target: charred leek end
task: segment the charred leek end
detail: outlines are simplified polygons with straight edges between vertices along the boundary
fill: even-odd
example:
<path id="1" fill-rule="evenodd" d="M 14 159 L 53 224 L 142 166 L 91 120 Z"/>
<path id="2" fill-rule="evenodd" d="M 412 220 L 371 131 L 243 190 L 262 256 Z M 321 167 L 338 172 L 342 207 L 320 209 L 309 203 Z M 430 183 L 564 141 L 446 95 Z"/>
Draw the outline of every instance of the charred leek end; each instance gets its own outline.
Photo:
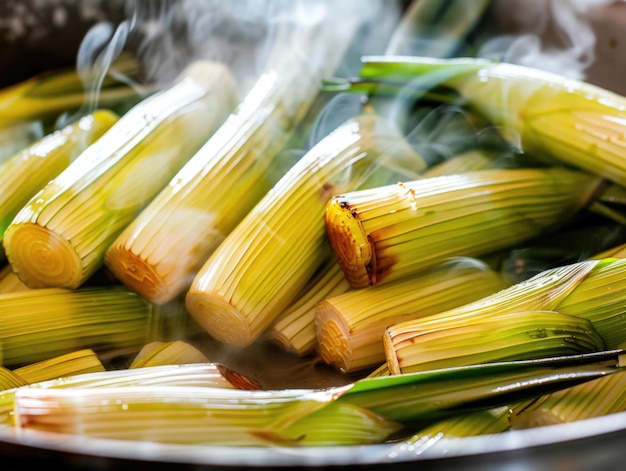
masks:
<path id="1" fill-rule="evenodd" d="M 384 80 L 414 86 L 418 83 L 425 87 L 440 85 L 451 87 L 459 92 L 467 103 L 495 124 L 513 132 L 525 152 L 541 158 L 547 157 L 585 170 L 622 185 L 626 184 L 625 133 L 626 125 L 626 98 L 603 88 L 537 69 L 506 63 L 497 63 L 471 58 L 449 59 L 434 59 L 422 57 L 389 57 L 365 57 L 361 75 L 369 81 Z M 368 84 L 369 91 L 375 92 Z"/>
<path id="2" fill-rule="evenodd" d="M 105 251 L 115 238 L 145 205 L 156 195 L 220 124 L 230 110 L 234 85 L 229 72 L 222 64 L 200 62 L 191 65 L 174 84 L 137 104 L 110 128 L 100 139 L 90 146 L 59 175 L 50 182 L 23 207 L 6 230 L 3 241 L 7 256 L 14 270 L 27 285 L 34 288 L 52 287 L 77 288 L 102 265 Z"/>
<path id="3" fill-rule="evenodd" d="M 47 135 L 18 153 L 0 163 L 0 188 L 4 188 L 0 195 L 0 241 L 5 230 L 22 207 L 40 190 L 51 180 L 59 174 L 83 151 L 94 142 L 116 122 L 118 118 L 114 113 L 106 110 L 99 110 L 78 120 L 62 129 Z M 0 247 L 0 259 L 3 255 L 3 251 Z"/>
<path id="4" fill-rule="evenodd" d="M 385 354 L 391 374 L 399 374 L 443 368 L 500 361 L 522 360 L 538 358 L 600 351 L 605 348 L 604 342 L 588 319 L 552 311 L 530 311 L 502 314 L 494 314 L 489 319 L 485 319 L 461 326 L 452 325 L 448 327 L 444 324 L 435 329 L 404 331 L 392 326 L 386 329 L 384 337 Z"/>
<path id="5" fill-rule="evenodd" d="M 105 368 L 97 354 L 92 349 L 83 349 L 55 357 L 50 359 L 30 364 L 13 370 L 13 372 L 29 383 L 35 383 L 59 378 L 69 376 L 88 373 L 105 371 Z"/>
<path id="6" fill-rule="evenodd" d="M 330 245 L 352 287 L 359 288 L 376 285 L 412 274 L 435 265 L 447 257 L 460 255 L 474 257 L 508 247 L 554 228 L 568 220 L 588 204 L 602 183 L 601 179 L 582 172 L 556 168 L 493 169 L 431 178 L 336 195 L 329 202 L 326 212 L 326 224 Z"/>
<path id="7" fill-rule="evenodd" d="M 10 265 L 7 265 L 0 270 L 0 294 L 17 292 L 22 291 L 30 290 L 30 288 L 22 282 L 16 274 L 12 270 Z"/>
<path id="8" fill-rule="evenodd" d="M 143 347 L 131 364 L 129 368 L 140 368 L 150 366 L 154 366 L 172 364 L 182 364 L 208 362 L 208 358 L 199 350 L 191 344 L 178 340 L 180 341 L 162 342 L 152 342 Z"/>
<path id="9" fill-rule="evenodd" d="M 279 314 L 289 307 L 317 270 L 332 257 L 327 244 L 324 222 L 324 213 L 327 200 L 335 193 L 397 180 L 404 174 L 416 175 L 424 169 L 424 164 L 394 126 L 378 116 L 366 114 L 347 121 L 313 147 L 289 170 L 224 240 L 199 271 L 186 295 L 186 307 L 197 322 L 219 341 L 240 346 L 249 345 L 271 326 Z"/>
<path id="10" fill-rule="evenodd" d="M 96 353 L 137 350 L 151 339 L 152 306 L 140 296 L 121 287 L 94 287 L 75 290 L 48 288 L 0 295 L 0 364 L 9 367 L 18 367 L 45 360 L 80 349 L 92 348 Z"/>
<path id="11" fill-rule="evenodd" d="M 307 284 L 302 294 L 292 306 L 279 316 L 267 333 L 267 338 L 284 350 L 300 356 L 305 356 L 315 352 L 317 344 L 316 329 L 315 325 L 316 305 L 325 299 L 344 293 L 351 289 L 340 267 L 333 259 Z"/>
<path id="12" fill-rule="evenodd" d="M 460 257 L 456 257 L 422 273 L 382 285 L 348 292 L 327 298 L 316 306 L 316 328 L 318 351 L 323 361 L 346 373 L 374 367 L 386 361 L 382 338 L 387 326 L 410 319 L 422 317 L 465 304 L 501 290 L 507 286 L 500 275 L 478 260 Z"/>
<path id="13" fill-rule="evenodd" d="M 112 63 L 106 74 L 102 77 L 90 76 L 98 71 L 93 70 L 82 76 L 74 69 L 49 71 L 0 90 L 0 128 L 18 123 L 43 120 L 47 127 L 51 127 L 54 120 L 65 113 L 76 111 L 86 106 L 92 91 L 87 89 L 86 82 L 96 80 L 101 81 L 97 96 L 99 106 L 114 109 L 120 108 L 124 109 L 140 100 L 143 94 L 152 92 L 147 88 L 143 91 L 129 85 L 128 81 L 139 81 L 140 64 L 136 59 L 127 55 L 122 55 Z M 124 81 L 118 78 L 125 77 Z"/>
<path id="14" fill-rule="evenodd" d="M 626 387 L 626 370 L 612 375 L 600 378 L 540 397 L 532 401 L 525 402 L 511 409 L 510 420 L 512 429 L 522 429 L 554 424 L 572 422 L 626 411 L 626 398 L 623 392 Z"/>

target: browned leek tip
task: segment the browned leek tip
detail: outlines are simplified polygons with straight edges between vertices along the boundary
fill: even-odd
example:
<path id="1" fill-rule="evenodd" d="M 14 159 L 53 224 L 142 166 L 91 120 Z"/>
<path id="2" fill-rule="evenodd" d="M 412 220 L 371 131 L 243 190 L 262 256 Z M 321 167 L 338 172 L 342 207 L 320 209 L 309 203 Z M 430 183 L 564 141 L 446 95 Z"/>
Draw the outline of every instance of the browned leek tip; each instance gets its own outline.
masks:
<path id="1" fill-rule="evenodd" d="M 355 212 L 352 211 L 348 203 L 340 196 L 334 196 L 327 204 L 325 216 L 328 241 L 347 280 L 352 288 L 362 288 L 372 285 L 371 279 L 375 279 L 375 251 Z"/>
<path id="2" fill-rule="evenodd" d="M 74 289 L 83 281 L 83 263 L 69 240 L 54 231 L 35 223 L 29 223 L 11 224 L 5 232 L 3 240 L 7 258 L 17 276 L 30 288 L 43 288 L 51 286 Z"/>
<path id="3" fill-rule="evenodd" d="M 263 388 L 259 382 L 251 377 L 238 372 L 222 364 L 217 364 L 217 368 L 220 374 L 236 388 L 246 390 L 262 390 Z"/>
<path id="4" fill-rule="evenodd" d="M 172 299 L 173 295 L 170 291 L 170 283 L 160 275 L 158 267 L 146 259 L 123 246 L 114 243 L 109 248 L 105 255 L 105 263 L 110 270 L 114 273 L 119 280 L 131 290 L 140 294 L 154 304 L 161 305 Z"/>

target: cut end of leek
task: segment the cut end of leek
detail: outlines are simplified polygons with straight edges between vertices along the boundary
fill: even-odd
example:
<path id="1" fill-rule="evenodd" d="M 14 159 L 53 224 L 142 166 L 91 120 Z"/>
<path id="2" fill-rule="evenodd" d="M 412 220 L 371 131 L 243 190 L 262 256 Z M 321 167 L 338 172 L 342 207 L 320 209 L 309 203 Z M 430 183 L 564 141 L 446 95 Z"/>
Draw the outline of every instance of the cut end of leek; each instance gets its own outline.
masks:
<path id="1" fill-rule="evenodd" d="M 221 342 L 235 346 L 243 347 L 248 346 L 255 341 L 257 336 L 253 334 L 247 319 L 242 314 L 239 310 L 229 303 L 216 293 L 197 291 L 191 290 L 187 293 L 185 301 L 186 307 L 189 312 L 199 325 L 203 328 L 215 339 Z"/>
<path id="2" fill-rule="evenodd" d="M 162 277 L 158 270 L 158 267 L 146 260 L 141 256 L 114 243 L 109 248 L 105 255 L 105 264 L 124 285 L 153 303 L 161 305 L 171 300 L 172 296 L 169 289 L 170 284 Z"/>
<path id="3" fill-rule="evenodd" d="M 374 367 L 385 360 L 382 337 L 386 327 L 403 322 L 417 319 L 463 305 L 499 291 L 507 286 L 500 275 L 490 269 L 481 261 L 467 257 L 454 257 L 433 268 L 424 270 L 421 274 L 390 282 L 383 285 L 354 290 L 328 297 L 316 304 L 316 326 L 319 350 L 322 359 L 345 373 Z"/>
<path id="4" fill-rule="evenodd" d="M 78 287 L 83 281 L 82 261 L 68 240 L 45 227 L 32 223 L 13 224 L 8 227 L 4 235 L 4 245 L 7 257 L 12 266 L 14 271 L 28 287 L 33 288 L 60 287 L 73 289 Z"/>
<path id="5" fill-rule="evenodd" d="M 374 253 L 366 234 L 360 223 L 349 207 L 342 202 L 341 197 L 333 197 L 329 202 L 326 209 L 326 227 L 330 245 L 350 285 L 354 288 L 362 288 L 370 285 L 371 272 L 366 268 L 372 266 Z"/>
<path id="6" fill-rule="evenodd" d="M 349 337 L 350 335 L 348 324 L 345 319 L 340 313 L 336 311 L 332 304 L 326 301 L 323 301 L 316 306 L 316 321 L 317 349 L 321 359 L 326 363 L 334 367 L 340 371 L 346 372 L 350 369 L 352 357 L 352 350 Z"/>

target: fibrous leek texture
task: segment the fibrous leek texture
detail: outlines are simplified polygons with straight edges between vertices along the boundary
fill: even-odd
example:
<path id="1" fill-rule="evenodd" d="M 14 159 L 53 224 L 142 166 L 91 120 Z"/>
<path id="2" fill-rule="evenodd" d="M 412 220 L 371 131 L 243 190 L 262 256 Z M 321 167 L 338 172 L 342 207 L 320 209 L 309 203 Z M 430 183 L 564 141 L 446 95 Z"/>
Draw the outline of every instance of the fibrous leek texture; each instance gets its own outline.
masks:
<path id="1" fill-rule="evenodd" d="M 616 374 L 600 378 L 578 385 L 558 391 L 512 407 L 510 413 L 510 421 L 512 429 L 521 429 L 561 423 L 571 422 L 626 411 L 626 396 L 624 392 L 626 385 L 626 370 Z"/>
<path id="2" fill-rule="evenodd" d="M 96 352 L 132 351 L 138 349 L 150 340 L 152 335 L 152 305 L 135 293 L 118 286 L 105 287 L 86 287 L 75 290 L 56 288 L 44 288 L 0 295 L 0 364 L 9 367 L 20 367 L 80 349 L 92 349 Z"/>
<path id="3" fill-rule="evenodd" d="M 349 445 L 380 443 L 401 433 L 408 434 L 435 422 L 469 412 L 497 408 L 515 400 L 523 400 L 603 376 L 615 374 L 621 370 L 604 357 L 586 361 L 562 357 L 530 362 L 504 362 L 402 375 L 362 379 L 347 385 L 322 389 L 247 390 L 188 384 L 175 375 L 169 384 L 155 382 L 152 386 L 148 377 L 139 382 L 114 380 L 107 384 L 106 373 L 77 376 L 47 387 L 40 384 L 13 389 L 0 396 L 0 407 L 13 407 L 16 427 L 97 437 L 163 443 L 258 446 Z M 99 374 L 98 384 L 81 379 Z M 142 374 L 142 369 L 132 369 L 123 374 Z M 180 371 L 198 365 L 179 365 Z"/>
<path id="4" fill-rule="evenodd" d="M 349 291 L 351 288 L 337 262 L 331 259 L 328 263 L 323 266 L 306 285 L 294 303 L 278 316 L 275 322 L 267 331 L 267 338 L 284 350 L 300 356 L 312 354 L 316 351 L 317 343 L 315 322 L 316 310 L 316 305 L 326 299 Z"/>
<path id="5" fill-rule="evenodd" d="M 219 363 L 209 362 L 198 362 L 200 363 L 158 365 L 124 369 L 70 375 L 41 382 L 34 386 L 44 389 L 93 389 L 113 387 L 113 388 L 131 386 L 151 386 L 162 387 L 169 386 L 236 389 L 255 390 L 261 389 L 261 385 L 253 379 L 246 376 Z"/>
<path id="6" fill-rule="evenodd" d="M 413 274 L 436 264 L 451 256 L 465 256 L 476 257 L 508 247 L 558 227 L 586 206 L 601 186 L 602 180 L 587 173 L 558 167 L 537 168 L 491 169 L 410 181 L 335 195 L 328 203 L 326 211 L 326 224 L 330 245 L 350 284 L 355 288 L 372 286 Z"/>
<path id="7" fill-rule="evenodd" d="M 103 135 L 25 204 L 6 230 L 3 241 L 7 257 L 14 270 L 27 285 L 34 288 L 52 287 L 77 288 L 102 265 L 105 251 L 114 239 L 136 215 L 165 185 L 222 122 L 232 109 L 234 83 L 227 68 L 221 64 L 201 61 L 190 65 L 175 83 L 139 103 L 126 113 Z"/>
<path id="8" fill-rule="evenodd" d="M 0 424 L 14 425 L 13 401 L 15 390 L 20 386 L 54 380 L 58 381 L 58 378 L 78 376 L 89 373 L 105 371 L 103 364 L 92 349 L 82 349 L 38 362 L 33 363 L 11 370 L 0 366 Z"/>
<path id="9" fill-rule="evenodd" d="M 502 129 L 528 154 L 580 168 L 622 185 L 626 185 L 626 137 L 626 98 L 604 88 L 549 72 L 520 65 L 469 58 L 444 59 L 421 57 L 368 56 L 363 58 L 361 76 L 366 81 L 355 85 L 354 90 L 376 93 L 377 86 L 371 82 L 392 83 L 396 91 L 403 88 L 425 90 L 432 86 L 450 87 L 460 95 L 463 101 Z"/>
<path id="10" fill-rule="evenodd" d="M 105 371 L 105 367 L 96 353 L 91 349 L 81 349 L 64 354 L 45 360 L 33 363 L 15 369 L 12 371 L 29 383 L 33 383 L 51 380 L 63 377 L 95 372 L 100 372 Z"/>
<path id="11" fill-rule="evenodd" d="M 180 387 L 257 390 L 262 388 L 256 380 L 218 363 L 205 362 L 193 364 L 149 366 L 128 369 L 87 372 L 63 375 L 33 384 L 33 387 L 40 389 L 71 389 L 81 391 L 95 389 L 137 387 L 153 387 L 157 389 L 165 388 Z M 14 406 L 15 396 L 19 387 L 29 384 L 16 373 L 0 366 L 0 424 L 14 425 Z M 3 384 L 7 386 L 4 391 L 1 387 Z M 109 400 L 114 396 L 109 395 Z"/>
<path id="12" fill-rule="evenodd" d="M 552 311 L 589 321 L 607 349 L 619 348 L 626 340 L 626 329 L 623 322 L 623 312 L 626 307 L 626 282 L 623 277 L 626 270 L 626 259 L 603 259 L 586 261 L 546 270 L 530 278 L 491 295 L 465 305 L 415 320 L 400 322 L 387 328 L 385 334 L 385 353 L 390 372 L 396 373 L 424 368 L 422 364 L 432 360 L 428 349 L 421 343 L 456 329 L 460 332 L 477 328 L 483 323 L 492 324 L 501 316 L 531 311 Z M 463 348 L 462 340 L 455 340 L 451 346 Z M 536 330 L 537 336 L 541 336 L 541 330 Z M 529 327 L 528 334 L 532 334 L 533 329 Z"/>
<path id="13" fill-rule="evenodd" d="M 0 242 L 6 229 L 22 207 L 51 180 L 64 170 L 78 155 L 94 142 L 116 122 L 118 118 L 115 114 L 107 110 L 98 110 L 93 113 L 83 117 L 59 130 L 45 136 L 0 163 L 0 186 L 3 190 L 0 194 Z M 4 251 L 0 246 L 0 259 L 4 258 Z"/>
<path id="14" fill-rule="evenodd" d="M 509 407 L 504 406 L 497 408 L 472 412 L 437 421 L 419 430 L 416 434 L 409 438 L 398 442 L 396 446 L 398 450 L 409 449 L 415 453 L 419 453 L 421 449 L 425 450 L 433 446 L 436 442 L 450 438 L 470 437 L 488 434 L 493 434 L 502 433 L 510 429 L 509 416 Z"/>
<path id="15" fill-rule="evenodd" d="M 28 384 L 28 382 L 12 371 L 10 369 L 0 366 L 0 391 L 2 391 L 14 388 Z"/>
<path id="16" fill-rule="evenodd" d="M 285 27 L 273 48 L 264 71 L 223 125 L 172 179 L 162 191 L 115 240 L 105 255 L 105 263 L 122 282 L 154 303 L 163 304 L 184 293 L 201 267 L 215 249 L 252 208 L 270 189 L 294 161 L 283 151 L 320 91 L 322 74 L 332 73 L 341 60 L 351 38 L 354 25 L 351 19 L 344 28 L 332 31 L 327 20 L 315 21 L 294 31 Z M 323 67 L 318 66 L 310 55 L 324 54 Z"/>
<path id="17" fill-rule="evenodd" d="M 294 303 L 287 310 L 280 314 L 267 333 L 267 337 L 282 348 L 300 356 L 312 354 L 316 350 L 318 342 L 315 327 L 316 306 L 327 298 L 338 296 L 353 290 L 337 262 L 334 258 L 317 272 L 314 277 L 305 287 Z M 454 156 L 442 163 L 428 168 L 421 174 L 421 178 L 462 173 L 469 171 L 495 167 L 495 157 L 488 150 L 473 150 Z M 484 288 L 489 289 L 494 286 L 489 284 Z"/>
<path id="18" fill-rule="evenodd" d="M 345 373 L 375 367 L 384 362 L 385 358 L 382 338 L 386 327 L 392 324 L 433 314 L 471 302 L 498 291 L 507 286 L 500 275 L 478 260 L 460 257 L 456 257 L 418 274 L 378 286 L 353 290 L 327 298 L 316 305 L 316 320 L 317 350 L 322 360 Z"/>
<path id="19" fill-rule="evenodd" d="M 602 351 L 605 347 L 604 342 L 588 319 L 552 311 L 519 311 L 503 314 L 495 313 L 487 319 L 475 320 L 473 323 L 430 330 L 419 333 L 413 331 L 405 337 L 399 332 L 384 337 L 389 370 L 393 374 L 397 374 L 456 366 L 486 363 L 496 361 L 519 360 Z"/>
<path id="20" fill-rule="evenodd" d="M 305 154 L 277 183 L 224 240 L 200 269 L 186 295 L 186 307 L 197 322 L 219 341 L 240 346 L 248 346 L 270 327 L 280 313 L 290 306 L 309 280 L 332 256 L 327 242 L 324 221 L 324 211 L 329 198 L 334 194 L 397 180 L 404 175 L 416 176 L 425 168 L 425 164 L 389 121 L 374 114 L 363 114 L 342 124 Z"/>

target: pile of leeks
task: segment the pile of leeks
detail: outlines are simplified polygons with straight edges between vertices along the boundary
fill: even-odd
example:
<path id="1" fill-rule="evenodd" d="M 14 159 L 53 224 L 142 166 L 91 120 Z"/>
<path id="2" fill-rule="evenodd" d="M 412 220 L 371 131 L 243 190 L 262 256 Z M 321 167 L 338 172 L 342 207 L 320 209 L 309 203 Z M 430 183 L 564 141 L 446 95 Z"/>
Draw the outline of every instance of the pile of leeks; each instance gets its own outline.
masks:
<path id="1" fill-rule="evenodd" d="M 81 107 L 56 90 L 59 100 L 33 101 L 56 82 L 29 82 L 0 94 L 2 130 L 22 129 L 21 140 L 0 161 L 0 179 L 12 172 L 1 200 L 0 343 L 0 431 L 38 430 L 91 437 L 181 444 L 252 446 L 332 446 L 420 440 L 432 436 L 469 436 L 579 420 L 624 411 L 626 278 L 624 216 L 626 98 L 593 86 L 523 67 L 472 58 L 464 45 L 491 3 L 418 0 L 410 3 L 384 55 L 365 57 L 358 77 L 322 82 L 335 73 L 359 25 L 346 21 L 341 31 L 326 25 L 302 38 L 288 28 L 280 31 L 289 41 L 327 56 L 326 68 L 313 69 L 288 47 L 271 51 L 266 70 L 244 95 L 223 63 L 197 63 L 172 84 L 143 97 L 120 91 L 118 115 L 99 110 L 64 128 L 31 135 L 32 124 Z M 333 104 L 333 98 L 357 104 L 354 113 L 320 136 L 321 106 Z M 260 344 L 297 361 L 287 373 L 269 356 L 270 375 L 258 369 Z M 310 133 L 310 147 L 295 153 L 299 133 Z M 327 43 L 314 41 L 321 34 L 334 38 Z"/>

